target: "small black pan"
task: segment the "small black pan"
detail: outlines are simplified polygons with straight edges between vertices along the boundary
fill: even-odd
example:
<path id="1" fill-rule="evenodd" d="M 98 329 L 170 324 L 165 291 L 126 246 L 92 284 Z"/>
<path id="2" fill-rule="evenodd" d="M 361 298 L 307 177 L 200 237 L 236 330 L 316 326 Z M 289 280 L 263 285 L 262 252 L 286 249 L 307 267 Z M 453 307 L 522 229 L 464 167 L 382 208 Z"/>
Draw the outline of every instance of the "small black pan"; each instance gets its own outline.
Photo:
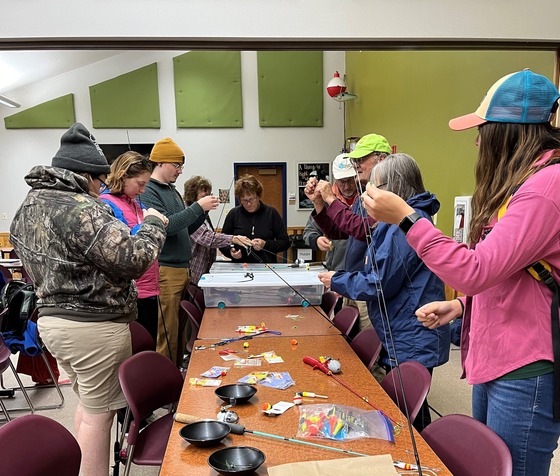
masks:
<path id="1" fill-rule="evenodd" d="M 253 397 L 257 390 L 256 388 L 250 385 L 244 384 L 231 384 L 218 387 L 215 391 L 215 394 L 225 402 L 229 404 L 233 405 L 246 402 Z"/>
<path id="2" fill-rule="evenodd" d="M 264 453 L 257 448 L 244 446 L 232 446 L 218 450 L 211 454 L 208 460 L 208 464 L 217 472 L 225 475 L 234 474 L 238 476 L 250 475 L 260 467 L 264 462 L 266 458 Z"/>
<path id="3" fill-rule="evenodd" d="M 211 420 L 209 421 L 201 421 L 189 424 L 183 427 L 180 431 L 180 436 L 191 444 L 200 447 L 207 447 L 217 445 L 229 434 L 231 430 L 230 426 L 223 422 Z"/>

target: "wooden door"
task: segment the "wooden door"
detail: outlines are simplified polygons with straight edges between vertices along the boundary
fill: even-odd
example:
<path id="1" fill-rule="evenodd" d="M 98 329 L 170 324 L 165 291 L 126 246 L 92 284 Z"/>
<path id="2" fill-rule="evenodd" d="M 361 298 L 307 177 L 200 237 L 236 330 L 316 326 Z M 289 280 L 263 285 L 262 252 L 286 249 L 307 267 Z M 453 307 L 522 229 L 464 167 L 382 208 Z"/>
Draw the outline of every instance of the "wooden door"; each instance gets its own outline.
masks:
<path id="1" fill-rule="evenodd" d="M 236 178 L 240 178 L 244 175 L 253 175 L 262 183 L 263 187 L 262 201 L 266 204 L 275 208 L 286 223 L 286 193 L 285 176 L 286 163 L 263 163 L 261 164 L 234 164 L 234 169 Z"/>

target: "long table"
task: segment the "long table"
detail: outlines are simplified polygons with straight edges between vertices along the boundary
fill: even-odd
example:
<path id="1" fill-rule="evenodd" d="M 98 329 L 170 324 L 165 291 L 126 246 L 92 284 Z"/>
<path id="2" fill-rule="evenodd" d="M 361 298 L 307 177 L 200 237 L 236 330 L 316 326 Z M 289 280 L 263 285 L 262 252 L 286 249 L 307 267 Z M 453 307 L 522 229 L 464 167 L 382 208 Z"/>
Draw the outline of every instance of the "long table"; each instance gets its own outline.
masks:
<path id="1" fill-rule="evenodd" d="M 306 440 L 371 455 L 382 454 L 391 454 L 392 458 L 413 463 L 411 438 L 405 418 L 354 353 L 343 337 L 338 335 L 298 336 L 297 345 L 293 345 L 291 337 L 260 338 L 251 340 L 247 349 L 243 349 L 243 342 L 239 341 L 228 344 L 228 349 L 236 350 L 239 356 L 274 351 L 284 359 L 285 363 L 269 364 L 264 361 L 261 367 L 231 368 L 223 379 L 222 384 L 234 383 L 240 378 L 253 371 L 289 372 L 296 385 L 282 391 L 256 384 L 257 392 L 249 402 L 234 407 L 240 418 L 240 423 L 248 429 L 292 438 L 296 436 L 299 418 L 299 407 L 292 407 L 280 416 L 266 416 L 262 410 L 263 403 L 275 404 L 281 401 L 292 402 L 295 391 L 306 391 L 328 396 L 328 400 L 304 399 L 304 403 L 331 403 L 355 407 L 366 410 L 374 410 L 361 397 L 367 397 L 369 401 L 400 426 L 400 431 L 395 437 L 395 443 L 379 439 L 360 439 L 345 443 L 328 440 Z M 196 475 L 216 475 L 206 461 L 212 452 L 226 446 L 252 446 L 261 449 L 266 454 L 266 461 L 256 473 L 265 476 L 269 467 L 289 462 L 320 460 L 349 457 L 342 453 L 250 434 L 227 436 L 218 447 L 201 448 L 190 445 L 180 437 L 179 431 L 185 424 L 175 422 L 171 432 L 160 475 L 169 476 L 181 474 Z M 223 346 L 215 349 L 195 350 L 191 357 L 185 382 L 178 407 L 178 412 L 205 419 L 215 419 L 223 403 L 214 393 L 215 387 L 190 386 L 188 382 L 189 377 L 196 377 L 213 366 L 232 366 L 221 359 L 218 352 Z M 342 366 L 342 373 L 337 376 L 351 386 L 360 396 L 354 394 L 332 378 L 304 363 L 302 358 L 308 355 L 317 359 L 320 355 L 328 355 L 339 360 Z M 422 465 L 431 468 L 438 468 L 438 476 L 451 475 L 436 455 L 413 429 Z M 194 345 L 204 345 L 207 341 L 198 340 Z"/>
<path id="2" fill-rule="evenodd" d="M 281 306 L 279 307 L 243 307 L 237 308 L 227 307 L 223 309 L 215 308 L 206 308 L 198 334 L 198 339 L 218 339 L 236 337 L 240 336 L 236 331 L 238 326 L 265 324 L 268 329 L 280 331 L 283 336 L 287 336 L 340 335 L 340 332 L 325 315 L 319 307 Z M 271 335 L 263 333 L 262 337 Z"/>

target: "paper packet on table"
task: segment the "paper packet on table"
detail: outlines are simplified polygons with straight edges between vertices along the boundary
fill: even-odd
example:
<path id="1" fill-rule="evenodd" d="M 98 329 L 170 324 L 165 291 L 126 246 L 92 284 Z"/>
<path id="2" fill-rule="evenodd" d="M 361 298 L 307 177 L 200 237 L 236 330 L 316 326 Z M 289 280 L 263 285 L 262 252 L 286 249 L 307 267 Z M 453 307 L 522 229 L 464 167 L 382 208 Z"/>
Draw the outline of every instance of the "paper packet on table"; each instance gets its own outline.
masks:
<path id="1" fill-rule="evenodd" d="M 201 374 L 202 377 L 214 378 L 222 376 L 225 376 L 229 370 L 229 368 L 227 367 L 215 366 L 212 367 L 207 371 Z"/>
<path id="2" fill-rule="evenodd" d="M 192 386 L 203 386 L 207 387 L 210 386 L 214 386 L 216 387 L 220 385 L 222 381 L 219 379 L 202 378 L 198 378 L 194 377 L 196 378 L 189 378 L 189 384 Z"/>
<path id="3" fill-rule="evenodd" d="M 299 406 L 300 415 L 297 434 L 297 438 L 324 438 L 343 441 L 348 441 L 360 438 L 376 438 L 394 442 L 393 427 L 390 420 L 381 412 L 377 410 L 365 410 L 349 406 L 329 404 L 310 404 Z"/>
<path id="4" fill-rule="evenodd" d="M 278 389 L 285 389 L 291 386 L 295 385 L 295 383 L 288 372 L 253 372 L 238 380 L 239 383 L 258 384 Z"/>

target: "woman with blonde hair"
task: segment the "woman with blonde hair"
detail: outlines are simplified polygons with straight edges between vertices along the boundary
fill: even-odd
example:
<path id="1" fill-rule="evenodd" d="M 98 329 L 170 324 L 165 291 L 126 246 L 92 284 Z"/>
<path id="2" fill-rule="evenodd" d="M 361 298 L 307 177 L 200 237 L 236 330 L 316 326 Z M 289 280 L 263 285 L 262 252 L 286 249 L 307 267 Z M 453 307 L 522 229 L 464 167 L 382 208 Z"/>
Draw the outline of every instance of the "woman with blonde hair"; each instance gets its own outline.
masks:
<path id="1" fill-rule="evenodd" d="M 143 222 L 145 208 L 138 199 L 139 195 L 145 191 L 145 187 L 150 179 L 152 168 L 152 163 L 140 153 L 133 151 L 127 151 L 119 156 L 112 164 L 110 173 L 107 179 L 107 189 L 100 195 L 100 199 L 111 207 L 115 216 L 129 227 L 133 236 Z M 135 280 L 138 291 L 138 322 L 146 328 L 155 341 L 157 341 L 159 281 L 158 263 L 157 259 L 150 268 L 139 278 Z"/>

